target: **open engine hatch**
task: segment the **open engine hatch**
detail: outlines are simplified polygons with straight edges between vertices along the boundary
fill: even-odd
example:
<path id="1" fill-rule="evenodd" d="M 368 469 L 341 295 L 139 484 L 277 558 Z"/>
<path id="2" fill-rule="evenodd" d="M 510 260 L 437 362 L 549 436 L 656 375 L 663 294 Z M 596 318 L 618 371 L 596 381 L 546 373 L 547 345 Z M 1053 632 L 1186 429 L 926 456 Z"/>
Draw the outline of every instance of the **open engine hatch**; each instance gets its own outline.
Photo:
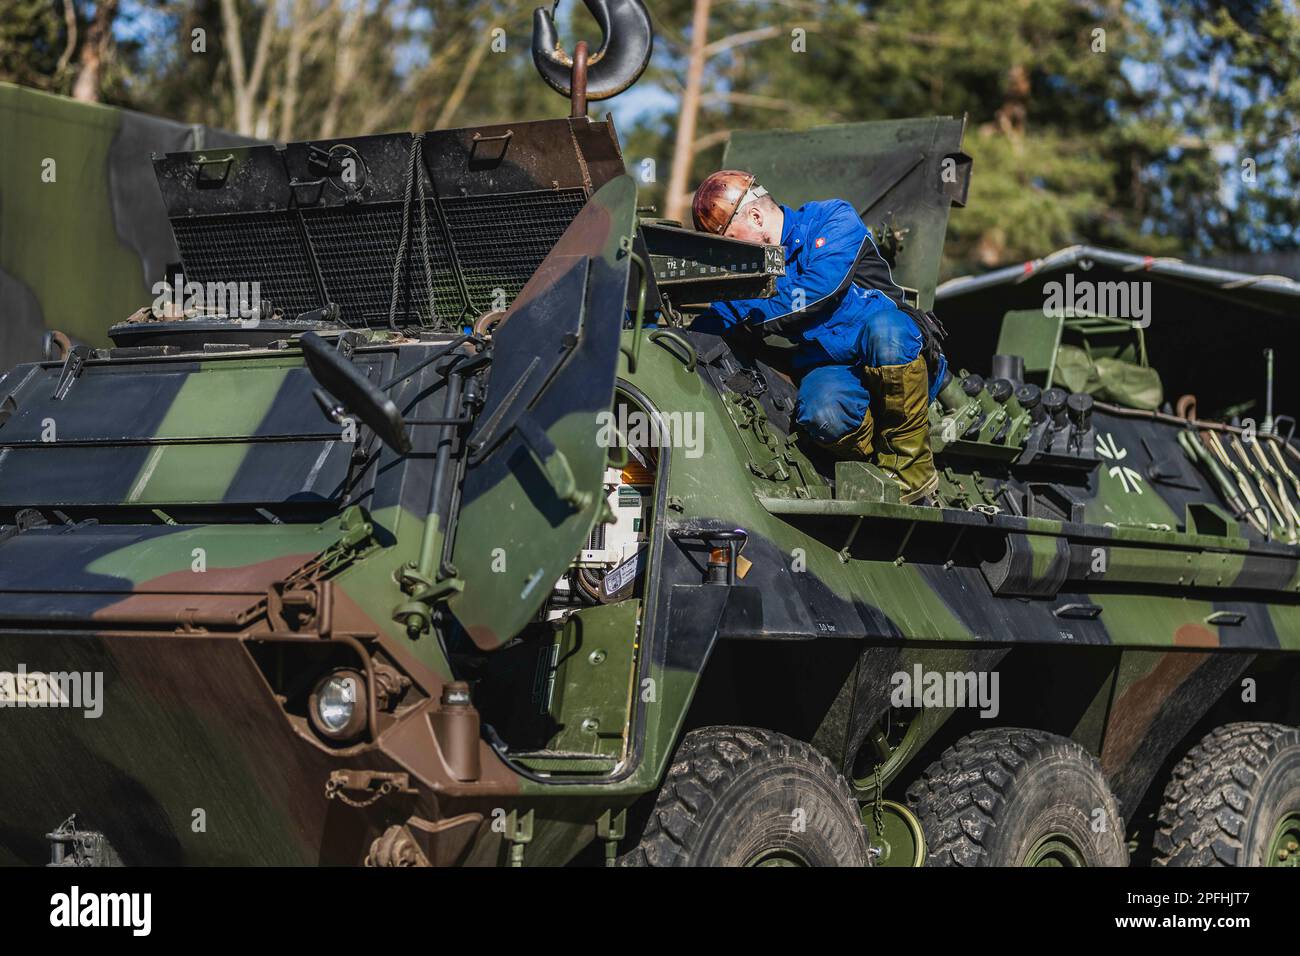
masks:
<path id="1" fill-rule="evenodd" d="M 334 302 L 344 325 L 363 326 L 410 325 L 449 328 L 474 315 L 504 308 L 516 295 L 596 189 L 624 171 L 613 123 L 582 118 L 532 121 L 496 126 L 340 138 L 320 141 L 172 153 L 154 159 L 155 171 L 180 253 L 185 283 L 225 286 L 258 283 L 259 297 L 291 319 Z"/>

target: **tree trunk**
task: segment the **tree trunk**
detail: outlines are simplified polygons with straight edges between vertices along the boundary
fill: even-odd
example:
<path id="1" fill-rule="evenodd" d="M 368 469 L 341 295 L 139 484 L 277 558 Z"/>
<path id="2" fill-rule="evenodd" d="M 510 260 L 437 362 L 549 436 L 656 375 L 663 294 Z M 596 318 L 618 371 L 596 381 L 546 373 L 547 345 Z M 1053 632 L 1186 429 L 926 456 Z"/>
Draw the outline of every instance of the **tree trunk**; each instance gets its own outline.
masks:
<path id="1" fill-rule="evenodd" d="M 274 16 L 275 0 L 267 0 L 257 39 L 253 64 L 250 71 L 246 66 L 243 49 L 243 36 L 235 0 L 221 0 L 224 51 L 229 63 L 237 133 L 254 136 L 257 118 L 257 101 L 269 55 L 272 37 L 275 30 Z"/>
<path id="2" fill-rule="evenodd" d="M 333 137 L 337 128 L 343 100 L 348 84 L 352 81 L 358 62 L 359 37 L 364 5 L 356 2 L 345 13 L 340 22 L 336 52 L 335 67 L 330 96 L 320 127 L 320 137 L 326 139 Z"/>
<path id="3" fill-rule="evenodd" d="M 61 55 L 56 68 L 56 72 L 61 78 L 69 65 L 77 44 L 78 32 L 78 14 L 73 0 L 63 0 L 63 5 L 66 33 L 65 49 Z"/>
<path id="4" fill-rule="evenodd" d="M 447 128 L 461 105 L 490 48 L 490 41 L 479 35 L 467 61 L 455 86 L 442 107 L 435 122 L 435 129 Z"/>
<path id="5" fill-rule="evenodd" d="M 674 145 L 671 173 L 665 204 L 665 217 L 685 222 L 688 209 L 688 196 L 687 185 L 694 156 L 694 142 L 705 62 L 709 15 L 711 0 L 694 0 L 691 41 L 686 82 Z"/>
<path id="6" fill-rule="evenodd" d="M 300 84 L 301 68 L 307 32 L 306 26 L 307 0 L 293 0 L 292 15 L 288 49 L 286 54 L 285 73 L 279 131 L 279 139 L 283 141 L 292 139 Z"/>
<path id="7" fill-rule="evenodd" d="M 75 99 L 87 102 L 100 102 L 102 71 L 112 44 L 112 25 L 118 9 L 118 0 L 100 0 L 96 7 L 95 16 L 86 33 L 78 60 L 79 68 L 72 94 Z"/>

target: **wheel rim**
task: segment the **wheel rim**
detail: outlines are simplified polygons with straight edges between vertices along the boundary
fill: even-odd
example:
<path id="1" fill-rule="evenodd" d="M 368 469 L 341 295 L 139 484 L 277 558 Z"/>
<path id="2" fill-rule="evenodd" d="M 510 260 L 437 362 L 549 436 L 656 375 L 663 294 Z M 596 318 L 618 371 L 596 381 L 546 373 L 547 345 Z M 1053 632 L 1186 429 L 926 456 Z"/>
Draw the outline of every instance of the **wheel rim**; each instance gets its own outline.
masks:
<path id="1" fill-rule="evenodd" d="M 884 800 L 880 803 L 879 826 L 875 806 L 871 803 L 862 805 L 860 811 L 862 823 L 867 829 L 872 848 L 880 851 L 875 866 L 918 867 L 925 865 L 925 838 L 920 822 L 912 811 L 904 805 L 894 801 Z"/>
<path id="2" fill-rule="evenodd" d="M 1063 834 L 1051 833 L 1038 840 L 1029 851 L 1022 865 L 1028 867 L 1086 867 L 1087 863 L 1083 854 L 1071 838 Z"/>
<path id="3" fill-rule="evenodd" d="M 808 863 L 797 853 L 787 848 L 774 848 L 760 851 L 752 856 L 745 864 L 746 867 L 808 867 Z"/>
<path id="4" fill-rule="evenodd" d="M 1275 867 L 1300 867 L 1300 811 L 1285 815 L 1275 828 L 1269 846 L 1267 865 Z"/>

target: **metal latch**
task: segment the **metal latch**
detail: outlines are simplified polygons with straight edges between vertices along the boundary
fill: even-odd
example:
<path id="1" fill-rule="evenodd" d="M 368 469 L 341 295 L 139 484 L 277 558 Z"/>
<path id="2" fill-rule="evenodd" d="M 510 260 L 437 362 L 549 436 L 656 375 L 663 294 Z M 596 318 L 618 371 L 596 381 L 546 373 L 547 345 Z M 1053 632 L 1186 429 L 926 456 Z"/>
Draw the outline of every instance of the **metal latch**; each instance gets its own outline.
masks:
<path id="1" fill-rule="evenodd" d="M 53 397 L 57 401 L 63 400 L 68 394 L 76 380 L 80 375 L 90 354 L 90 348 L 85 345 L 76 345 L 67 353 Z"/>
<path id="2" fill-rule="evenodd" d="M 120 858 L 101 832 L 79 829 L 74 813 L 53 831 L 45 835 L 51 846 L 50 867 L 114 867 L 122 865 Z"/>
<path id="3" fill-rule="evenodd" d="M 522 867 L 524 863 L 526 845 L 532 841 L 534 832 L 534 811 L 530 809 L 522 813 L 516 810 L 510 811 L 505 821 L 506 828 L 505 835 L 505 840 L 509 848 L 508 865 L 512 867 Z"/>
<path id="4" fill-rule="evenodd" d="M 326 799 L 338 799 L 348 806 L 359 809 L 370 806 L 389 794 L 413 795 L 418 792 L 409 786 L 409 775 L 405 773 L 358 770 L 334 770 L 325 784 Z M 362 795 L 358 797 L 349 796 L 350 792 Z"/>
<path id="5" fill-rule="evenodd" d="M 577 488 L 572 470 L 566 457 L 529 413 L 525 412 L 517 420 L 516 429 L 537 465 L 542 471 L 558 497 L 576 510 L 584 509 L 591 501 L 591 493 Z"/>

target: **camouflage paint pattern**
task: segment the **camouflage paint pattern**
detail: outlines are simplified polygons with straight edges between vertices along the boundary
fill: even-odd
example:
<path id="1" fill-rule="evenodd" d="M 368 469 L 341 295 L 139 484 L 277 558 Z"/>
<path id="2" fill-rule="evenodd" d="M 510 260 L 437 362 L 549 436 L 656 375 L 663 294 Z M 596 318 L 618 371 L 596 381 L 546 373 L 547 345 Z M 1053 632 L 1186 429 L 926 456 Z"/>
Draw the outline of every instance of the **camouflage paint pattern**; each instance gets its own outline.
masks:
<path id="1" fill-rule="evenodd" d="M 156 182 L 146 161 L 150 152 L 224 146 L 252 142 L 238 135 L 0 83 L 0 244 L 0 368 L 40 358 L 43 334 L 57 328 L 75 341 L 96 345 L 108 345 L 107 327 L 153 301 L 152 285 L 162 279 L 167 265 L 179 260 Z"/>
<path id="2" fill-rule="evenodd" d="M 320 412 L 300 349 L 293 340 L 222 351 L 128 349 L 94 354 L 70 381 L 59 363 L 23 364 L 0 376 L 0 670 L 102 672 L 105 712 L 95 720 L 69 709 L 1 709 L 0 760 L 14 769 L 0 798 L 0 862 L 44 862 L 47 832 L 69 813 L 104 835 L 126 862 L 564 864 L 592 844 L 617 845 L 623 810 L 658 786 L 683 730 L 704 722 L 757 723 L 814 740 L 841 765 L 865 800 L 875 788 L 856 758 L 891 706 L 891 675 L 912 669 L 999 671 L 1004 678 L 1000 720 L 1064 732 L 1099 754 L 1126 815 L 1132 815 L 1173 747 L 1233 695 L 1233 682 L 1247 673 L 1275 692 L 1296 676 L 1298 550 L 1227 522 L 1214 534 L 1187 518 L 1221 502 L 1208 479 L 1191 469 L 1178 486 L 1113 471 L 1120 448 L 1139 476 L 1177 446 L 1177 425 L 1094 413 L 1112 460 L 1023 474 L 1004 462 L 977 464 L 941 448 L 945 508 L 904 507 L 866 464 L 828 462 L 791 429 L 792 384 L 748 345 L 685 332 L 624 330 L 626 288 L 634 283 L 635 187 L 616 176 L 593 193 L 487 345 L 444 334 L 366 330 L 347 342 L 351 360 L 413 420 L 445 415 L 451 371 L 461 367 L 487 394 L 471 426 L 454 441 L 452 480 L 433 497 L 441 426 L 411 424 L 412 453 L 398 456 L 363 430 L 352 443 Z M 572 612 L 558 628 L 537 619 L 551 585 L 600 516 L 602 461 L 596 418 L 617 399 L 664 422 L 692 415 L 705 442 L 698 458 L 665 438 L 658 449 L 643 569 L 632 598 Z M 310 686 L 335 667 L 357 668 L 371 687 L 406 681 L 356 742 L 337 746 L 313 732 L 305 713 Z M 463 772 L 443 690 L 469 675 L 484 723 L 543 726 L 540 749 L 504 748 L 476 734 L 477 772 Z M 926 705 L 888 763 L 885 784 L 906 779 L 970 712 Z M 1058 484 L 1079 507 L 1061 519 L 958 506 L 961 495 L 1005 503 L 1029 494 L 1031 481 Z M 710 534 L 743 528 L 745 567 L 735 585 L 706 584 Z M 433 625 L 411 629 L 401 607 L 427 603 Z M 411 575 L 429 553 L 450 555 L 426 581 Z M 553 679 L 539 715 L 530 691 Z"/>

